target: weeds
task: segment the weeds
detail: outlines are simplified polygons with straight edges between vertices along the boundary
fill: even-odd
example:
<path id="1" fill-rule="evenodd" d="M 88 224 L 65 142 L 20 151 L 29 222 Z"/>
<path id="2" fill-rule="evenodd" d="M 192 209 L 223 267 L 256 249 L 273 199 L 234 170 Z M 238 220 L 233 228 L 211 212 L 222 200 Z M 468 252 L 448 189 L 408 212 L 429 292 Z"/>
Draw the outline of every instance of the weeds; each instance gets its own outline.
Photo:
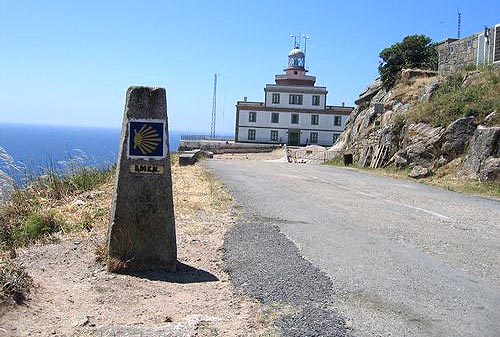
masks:
<path id="1" fill-rule="evenodd" d="M 72 198 L 84 192 L 92 190 L 109 181 L 115 170 L 114 166 L 110 166 L 104 169 L 84 166 L 83 161 L 76 157 L 67 162 L 55 164 L 50 161 L 48 167 L 42 170 L 42 175 L 37 176 L 37 171 L 31 170 L 21 163 L 15 163 L 13 159 L 4 149 L 0 147 L 0 284 L 1 288 L 0 297 L 0 305 L 10 302 L 21 303 L 25 300 L 31 284 L 31 279 L 12 259 L 15 255 L 15 251 L 17 247 L 37 242 L 43 242 L 52 241 L 58 234 L 75 229 L 92 230 L 94 220 L 104 213 L 99 209 L 91 214 L 84 212 L 80 217 L 77 226 L 69 226 L 64 217 L 56 208 L 63 206 Z M 15 175 L 20 172 L 24 172 L 24 183 L 19 186 L 8 172 Z"/>
<path id="2" fill-rule="evenodd" d="M 33 280 L 27 275 L 23 268 L 9 260 L 5 261 L 0 261 L 0 304 L 8 304 L 12 302 L 18 304 L 22 304 L 26 299 Z"/>
<path id="3" fill-rule="evenodd" d="M 415 123 L 423 122 L 436 126 L 447 126 L 456 119 L 468 116 L 475 116 L 478 123 L 482 123 L 485 117 L 493 111 L 500 111 L 500 97 L 497 92 L 500 92 L 500 71 L 488 68 L 479 73 L 458 73 L 450 75 L 436 91 L 431 99 L 427 102 L 422 102 L 416 105 L 408 114 L 408 123 Z M 492 121 L 493 124 L 500 124 L 500 120 Z"/>

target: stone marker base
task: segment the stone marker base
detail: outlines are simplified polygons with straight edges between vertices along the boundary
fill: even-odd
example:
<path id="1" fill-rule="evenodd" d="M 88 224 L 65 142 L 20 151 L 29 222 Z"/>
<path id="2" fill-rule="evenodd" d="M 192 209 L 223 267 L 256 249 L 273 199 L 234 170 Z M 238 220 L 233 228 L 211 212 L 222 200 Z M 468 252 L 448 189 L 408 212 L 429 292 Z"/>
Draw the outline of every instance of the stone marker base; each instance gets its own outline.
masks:
<path id="1" fill-rule="evenodd" d="M 168 135 L 166 93 L 164 88 L 130 87 L 127 93 L 120 148 L 108 236 L 108 256 L 107 265 L 109 270 L 117 272 L 138 271 L 157 269 L 176 271 L 177 256 L 170 159 L 168 148 Z"/>

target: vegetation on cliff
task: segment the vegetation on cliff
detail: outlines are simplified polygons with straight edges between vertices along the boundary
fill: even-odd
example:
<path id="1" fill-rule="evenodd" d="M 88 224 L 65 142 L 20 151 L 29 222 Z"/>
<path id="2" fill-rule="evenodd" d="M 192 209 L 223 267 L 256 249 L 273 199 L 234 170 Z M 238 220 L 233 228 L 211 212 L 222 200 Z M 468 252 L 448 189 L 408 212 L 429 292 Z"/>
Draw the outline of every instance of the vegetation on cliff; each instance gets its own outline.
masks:
<path id="1" fill-rule="evenodd" d="M 445 127 L 458 118 L 472 116 L 476 117 L 476 123 L 490 125 L 500 125 L 500 116 L 498 113 L 495 118 L 485 122 L 485 117 L 489 115 L 492 111 L 500 111 L 500 70 L 491 68 L 484 68 L 480 71 L 464 72 L 451 74 L 443 81 L 439 85 L 428 101 L 418 103 L 414 107 L 408 114 L 408 123 L 426 123 L 435 126 L 441 126 Z"/>
<path id="2" fill-rule="evenodd" d="M 387 89 L 393 87 L 402 69 L 408 68 L 412 69 L 414 68 L 421 69 L 436 70 L 438 62 L 438 55 L 434 45 L 429 37 L 421 35 L 406 36 L 401 42 L 396 43 L 380 52 L 379 56 L 382 60 L 378 68 L 380 74 L 383 87 Z"/>

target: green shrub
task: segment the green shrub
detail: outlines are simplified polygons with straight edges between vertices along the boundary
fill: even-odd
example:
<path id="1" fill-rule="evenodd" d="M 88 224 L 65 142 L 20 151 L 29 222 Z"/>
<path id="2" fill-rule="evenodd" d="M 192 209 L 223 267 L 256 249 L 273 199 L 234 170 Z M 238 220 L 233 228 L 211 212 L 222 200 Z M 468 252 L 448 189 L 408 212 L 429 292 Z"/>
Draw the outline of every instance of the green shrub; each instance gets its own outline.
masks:
<path id="1" fill-rule="evenodd" d="M 422 102 L 416 105 L 408 114 L 408 123 L 415 123 L 423 122 L 436 126 L 441 126 L 445 127 L 458 118 L 469 116 L 475 116 L 478 123 L 482 123 L 485 117 L 494 110 L 500 111 L 500 97 L 497 92 L 500 92 L 500 72 L 497 70 L 490 69 L 474 76 L 478 76 L 468 84 L 464 86 L 464 74 L 460 73 L 451 75 L 442 83 L 428 102 Z"/>
<path id="2" fill-rule="evenodd" d="M 436 70 L 438 63 L 438 55 L 435 46 L 429 37 L 421 35 L 406 36 L 401 42 L 396 43 L 380 52 L 379 56 L 382 60 L 378 68 L 380 74 L 383 87 L 387 89 L 391 88 L 397 79 L 402 69 L 409 68 Z"/>
<path id="3" fill-rule="evenodd" d="M 62 221 L 56 217 L 56 215 L 52 212 L 34 212 L 25 217 L 22 222 L 21 226 L 17 227 L 14 231 L 14 240 L 25 243 L 26 242 L 31 242 L 39 240 L 48 237 L 48 236 L 61 230 L 62 226 Z"/>

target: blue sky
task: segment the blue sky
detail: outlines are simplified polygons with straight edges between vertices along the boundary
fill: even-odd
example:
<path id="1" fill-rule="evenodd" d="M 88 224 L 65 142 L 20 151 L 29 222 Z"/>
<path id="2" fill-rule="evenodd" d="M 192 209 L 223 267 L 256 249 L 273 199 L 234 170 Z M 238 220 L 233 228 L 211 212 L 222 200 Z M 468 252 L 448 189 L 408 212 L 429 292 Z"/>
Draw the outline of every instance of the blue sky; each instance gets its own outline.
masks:
<path id="1" fill-rule="evenodd" d="M 214 73 L 219 74 L 217 132 L 231 133 L 234 128 L 235 102 L 246 96 L 251 100 L 262 101 L 264 84 L 273 83 L 275 74 L 281 73 L 287 61 L 287 54 L 294 44 L 288 35 L 301 33 L 309 35 L 306 61 L 311 75 L 317 76 L 317 85 L 326 86 L 329 92 L 327 104 L 335 105 L 345 103 L 351 106 L 361 90 L 377 77 L 378 52 L 410 34 L 424 34 L 436 41 L 457 35 L 457 5 L 462 13 L 462 37 L 499 22 L 500 5 L 499 1 L 365 1 L 135 1 L 0 1 L 0 122 L 120 127 L 126 90 L 129 85 L 164 86 L 167 90 L 169 124 L 171 130 L 209 131 Z"/>

